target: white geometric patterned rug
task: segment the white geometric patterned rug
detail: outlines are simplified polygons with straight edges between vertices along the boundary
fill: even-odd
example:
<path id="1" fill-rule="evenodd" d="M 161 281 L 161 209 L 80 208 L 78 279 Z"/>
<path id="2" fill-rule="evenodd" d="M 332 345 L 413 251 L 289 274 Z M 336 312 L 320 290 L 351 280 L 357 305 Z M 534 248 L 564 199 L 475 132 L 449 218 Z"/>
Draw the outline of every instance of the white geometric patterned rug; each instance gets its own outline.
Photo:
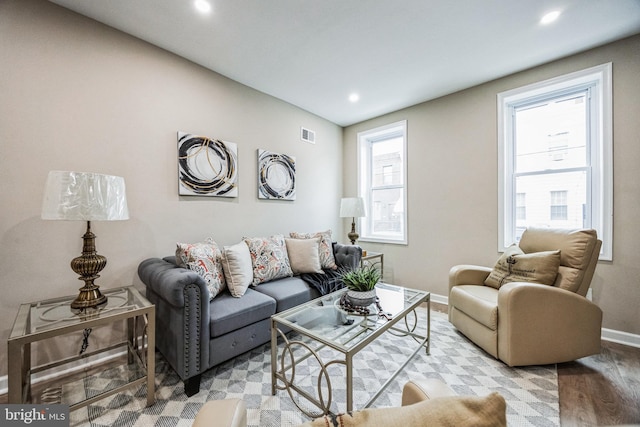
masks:
<path id="1" fill-rule="evenodd" d="M 293 403 L 285 390 L 279 390 L 275 396 L 271 396 L 270 357 L 270 345 L 267 344 L 203 373 L 200 392 L 189 398 L 184 394 L 182 382 L 160 355 L 156 355 L 156 404 L 145 408 L 146 385 L 135 392 L 118 394 L 71 413 L 71 426 L 190 426 L 201 406 L 208 400 L 241 397 L 247 405 L 248 426 L 295 426 L 309 420 Z M 400 406 L 402 385 L 409 379 L 438 378 L 460 395 L 486 395 L 493 391 L 499 392 L 507 401 L 507 420 L 509 426 L 559 426 L 557 375 L 556 365 L 511 368 L 482 351 L 453 328 L 443 313 L 431 312 L 431 339 L 430 356 L 421 350 L 373 403 L 371 407 Z M 400 355 L 415 348 L 414 340 L 385 334 L 354 357 L 354 406 L 363 405 L 405 358 Z M 334 389 L 332 411 L 345 411 L 345 380 L 339 371 L 331 382 Z M 311 370 L 313 368 L 297 367 L 296 378 Z M 425 325 L 426 310 L 419 309 L 420 325 Z M 93 385 L 85 383 L 85 392 L 91 396 Z M 106 370 L 102 381 L 111 381 L 110 375 Z M 307 386 L 314 390 L 316 384 L 309 379 Z"/>

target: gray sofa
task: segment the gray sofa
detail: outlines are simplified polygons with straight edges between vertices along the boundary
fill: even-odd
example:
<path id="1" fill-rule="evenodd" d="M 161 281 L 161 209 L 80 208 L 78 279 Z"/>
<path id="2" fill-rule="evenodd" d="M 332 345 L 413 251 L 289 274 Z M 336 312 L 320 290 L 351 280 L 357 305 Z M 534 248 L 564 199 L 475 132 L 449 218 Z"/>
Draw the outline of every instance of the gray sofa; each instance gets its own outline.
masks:
<path id="1" fill-rule="evenodd" d="M 205 280 L 193 271 L 177 266 L 175 256 L 161 258 L 153 258 L 143 261 L 138 268 L 138 275 L 146 287 L 147 298 L 156 306 L 156 347 L 184 382 L 186 395 L 191 396 L 199 391 L 201 374 L 208 369 L 265 343 L 270 340 L 270 316 L 320 296 L 320 292 L 298 276 L 283 278 L 249 288 L 241 298 L 235 298 L 226 290 L 209 302 L 209 294 Z M 358 246 L 333 243 L 333 249 L 338 268 L 353 268 L 360 264 L 362 249 Z"/>

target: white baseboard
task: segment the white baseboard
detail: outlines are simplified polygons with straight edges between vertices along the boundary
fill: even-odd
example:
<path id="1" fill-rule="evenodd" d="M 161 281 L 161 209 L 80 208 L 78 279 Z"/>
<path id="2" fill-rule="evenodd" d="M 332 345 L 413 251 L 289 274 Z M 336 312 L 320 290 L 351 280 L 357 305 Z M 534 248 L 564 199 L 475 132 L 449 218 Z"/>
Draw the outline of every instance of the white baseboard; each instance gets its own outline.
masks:
<path id="1" fill-rule="evenodd" d="M 640 348 L 640 335 L 604 328 L 602 328 L 602 340 L 613 342 L 633 347 Z M 449 297 L 431 293 L 431 301 L 440 304 L 448 305 L 448 298 Z M 0 378 L 0 395 L 8 393 L 8 380 L 6 375 L 1 377 Z M 96 364 L 106 362 L 113 358 L 118 356 L 118 354 L 106 353 L 102 357 L 91 361 Z M 34 375 L 33 382 L 35 383 L 49 379 L 52 375 L 42 376 Z M 60 372 L 55 374 L 57 376 L 68 372 Z M 81 370 L 83 367 L 79 367 Z"/>
<path id="2" fill-rule="evenodd" d="M 602 328 L 602 340 L 604 340 L 621 344 L 638 348 L 640 348 L 640 335 L 633 334 L 621 331 L 614 330 L 605 328 Z"/>

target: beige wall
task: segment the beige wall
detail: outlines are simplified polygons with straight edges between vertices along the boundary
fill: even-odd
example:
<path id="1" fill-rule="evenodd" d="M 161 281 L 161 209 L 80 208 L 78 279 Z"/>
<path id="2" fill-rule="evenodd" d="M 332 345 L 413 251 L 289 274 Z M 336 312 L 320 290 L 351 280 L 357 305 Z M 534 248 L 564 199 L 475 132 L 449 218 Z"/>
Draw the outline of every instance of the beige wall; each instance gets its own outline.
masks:
<path id="1" fill-rule="evenodd" d="M 172 254 L 176 241 L 196 241 L 212 235 L 220 244 L 234 244 L 243 237 L 343 227 L 338 215 L 342 186 L 341 127 L 232 81 L 160 49 L 44 1 L 16 0 L 0 2 L 0 201 L 2 208 L 0 223 L 0 342 L 5 343 L 20 303 L 76 293 L 81 284 L 69 267 L 71 258 L 80 255 L 85 223 L 40 220 L 43 187 L 48 172 L 54 169 L 101 172 L 125 177 L 131 217 L 130 221 L 93 223 L 98 252 L 109 259 L 99 283 L 105 288 L 134 284 L 140 286 L 136 271 L 138 263 L 145 258 Z M 239 144 L 239 197 L 235 199 L 178 197 L 176 131 L 202 134 Z M 257 200 L 257 148 L 285 153 L 297 157 L 297 201 L 291 202 Z M 316 145 L 300 142 L 300 125 L 316 131 Z M 7 374 L 6 344 L 0 347 L 0 375 Z"/>
<path id="2" fill-rule="evenodd" d="M 447 295 L 448 271 L 452 265 L 465 263 L 492 266 L 497 258 L 497 237 L 498 233 L 496 96 L 500 92 L 607 62 L 613 62 L 614 154 L 614 262 L 599 262 L 592 285 L 594 301 L 604 310 L 604 327 L 640 335 L 640 243 L 640 177 L 638 170 L 640 163 L 640 35 L 631 38 L 564 59 L 346 128 L 344 132 L 345 194 L 356 193 L 356 138 L 358 132 L 404 119 L 408 120 L 408 220 L 409 244 L 405 246 L 362 243 L 364 248 L 385 252 L 385 278 L 399 284 L 428 290 L 439 295 Z"/>

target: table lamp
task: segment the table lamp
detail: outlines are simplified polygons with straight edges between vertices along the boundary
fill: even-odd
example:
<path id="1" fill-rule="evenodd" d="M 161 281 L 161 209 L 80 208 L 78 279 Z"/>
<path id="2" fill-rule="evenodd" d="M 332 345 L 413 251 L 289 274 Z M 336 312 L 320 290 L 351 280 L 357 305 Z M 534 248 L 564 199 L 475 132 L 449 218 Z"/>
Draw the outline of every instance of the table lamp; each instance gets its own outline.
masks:
<path id="1" fill-rule="evenodd" d="M 94 173 L 59 171 L 51 171 L 46 182 L 42 207 L 42 219 L 49 220 L 81 220 L 87 222 L 87 229 L 83 237 L 83 246 L 82 255 L 73 259 L 71 263 L 72 270 L 80 275 L 79 280 L 83 280 L 85 284 L 77 297 L 71 304 L 71 309 L 95 308 L 107 302 L 107 297 L 100 292 L 99 286 L 93 282 L 99 277 L 99 273 L 106 265 L 107 261 L 106 257 L 97 254 L 95 244 L 96 235 L 91 232 L 91 221 L 101 221 L 124 220 L 129 219 L 125 190 L 125 183 L 122 177 Z"/>
<path id="2" fill-rule="evenodd" d="M 364 200 L 360 197 L 354 197 L 352 198 L 342 198 L 340 208 L 340 217 L 352 217 L 352 225 L 351 230 L 348 234 L 348 237 L 352 244 L 356 244 L 355 243 L 359 236 L 355 229 L 355 217 L 364 217 L 365 213 Z"/>

